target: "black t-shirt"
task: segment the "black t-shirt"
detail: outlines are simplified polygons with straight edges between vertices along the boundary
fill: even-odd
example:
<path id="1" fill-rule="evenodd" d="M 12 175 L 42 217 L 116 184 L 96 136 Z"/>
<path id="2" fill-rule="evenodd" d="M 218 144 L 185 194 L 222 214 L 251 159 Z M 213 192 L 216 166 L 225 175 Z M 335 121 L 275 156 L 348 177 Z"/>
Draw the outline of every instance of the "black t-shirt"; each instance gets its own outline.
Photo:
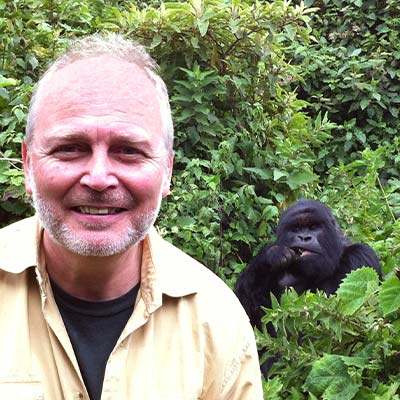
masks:
<path id="1" fill-rule="evenodd" d="M 84 382 L 91 400 L 100 400 L 107 361 L 120 335 L 132 313 L 139 288 L 139 284 L 119 298 L 108 301 L 91 302 L 76 298 L 66 293 L 53 282 L 51 282 L 55 298 L 74 350 Z"/>

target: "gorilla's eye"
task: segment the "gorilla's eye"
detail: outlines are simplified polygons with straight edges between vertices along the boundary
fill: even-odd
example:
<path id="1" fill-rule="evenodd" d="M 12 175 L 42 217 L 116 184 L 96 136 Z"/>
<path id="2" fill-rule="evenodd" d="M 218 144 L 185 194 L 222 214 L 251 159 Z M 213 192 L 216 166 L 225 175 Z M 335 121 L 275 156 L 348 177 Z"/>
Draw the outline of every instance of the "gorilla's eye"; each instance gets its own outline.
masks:
<path id="1" fill-rule="evenodd" d="M 309 228 L 311 230 L 316 230 L 320 228 L 320 224 L 316 223 L 314 223 L 310 225 Z"/>

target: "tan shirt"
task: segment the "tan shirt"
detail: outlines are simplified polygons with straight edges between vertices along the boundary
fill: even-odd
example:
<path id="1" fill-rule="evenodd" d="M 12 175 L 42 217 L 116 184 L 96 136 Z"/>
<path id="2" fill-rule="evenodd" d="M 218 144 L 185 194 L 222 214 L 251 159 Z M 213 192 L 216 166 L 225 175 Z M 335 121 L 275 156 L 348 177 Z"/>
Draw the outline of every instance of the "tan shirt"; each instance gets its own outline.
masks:
<path id="1" fill-rule="evenodd" d="M 102 400 L 135 400 L 258 400 L 262 399 L 261 379 L 253 331 L 241 306 L 231 290 L 209 270 L 164 240 L 152 229 L 144 241 L 141 285 L 134 311 L 108 360 L 103 387 Z M 86 391 L 73 349 L 54 299 L 40 248 L 42 231 L 37 224 L 36 217 L 21 221 L 0 230 L 0 399 L 21 400 L 38 400 L 89 399 Z"/>

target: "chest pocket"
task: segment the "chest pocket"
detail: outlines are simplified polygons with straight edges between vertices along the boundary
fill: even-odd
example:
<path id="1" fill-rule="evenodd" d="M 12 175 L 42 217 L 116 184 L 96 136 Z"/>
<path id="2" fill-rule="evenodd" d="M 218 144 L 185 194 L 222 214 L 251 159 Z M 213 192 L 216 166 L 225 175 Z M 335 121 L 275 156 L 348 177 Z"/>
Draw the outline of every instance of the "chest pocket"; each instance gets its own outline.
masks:
<path id="1" fill-rule="evenodd" d="M 40 382 L 36 381 L 28 381 L 20 379 L 5 380 L 0 378 L 0 399 L 9 400 L 44 400 L 44 394 L 42 386 Z"/>

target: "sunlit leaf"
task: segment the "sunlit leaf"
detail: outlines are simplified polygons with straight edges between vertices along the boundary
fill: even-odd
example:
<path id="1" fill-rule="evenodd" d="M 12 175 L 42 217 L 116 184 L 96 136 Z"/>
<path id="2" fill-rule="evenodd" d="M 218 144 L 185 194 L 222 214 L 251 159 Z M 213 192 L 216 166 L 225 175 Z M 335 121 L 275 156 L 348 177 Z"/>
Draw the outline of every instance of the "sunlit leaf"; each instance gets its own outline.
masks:
<path id="1" fill-rule="evenodd" d="M 340 305 L 340 311 L 345 315 L 351 315 L 355 313 L 370 297 L 377 289 L 379 285 L 379 278 L 375 270 L 371 268 L 362 268 L 351 272 L 343 281 L 337 291 L 337 298 L 341 300 Z"/>
<path id="2" fill-rule="evenodd" d="M 382 309 L 385 315 L 387 315 L 400 309 L 400 281 L 398 277 L 394 275 L 383 282 L 379 295 L 380 306 Z"/>
<path id="3" fill-rule="evenodd" d="M 308 375 L 303 388 L 317 396 L 321 396 L 322 399 L 331 400 L 352 400 L 358 391 L 361 385 L 353 382 L 348 373 L 347 368 L 340 356 L 326 354 L 319 360 L 313 363 L 312 371 Z"/>

